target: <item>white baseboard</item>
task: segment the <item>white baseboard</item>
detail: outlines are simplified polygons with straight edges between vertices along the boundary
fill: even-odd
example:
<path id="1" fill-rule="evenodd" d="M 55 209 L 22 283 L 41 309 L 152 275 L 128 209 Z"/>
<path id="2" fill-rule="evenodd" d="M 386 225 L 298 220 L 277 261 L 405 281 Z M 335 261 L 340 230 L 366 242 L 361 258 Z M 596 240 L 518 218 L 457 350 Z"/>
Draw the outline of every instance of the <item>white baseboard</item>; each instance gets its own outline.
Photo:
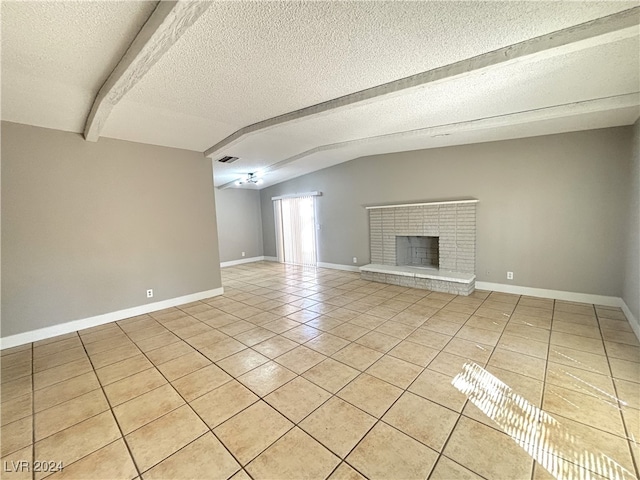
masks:
<path id="1" fill-rule="evenodd" d="M 263 261 L 267 261 L 278 262 L 277 257 L 265 256 L 256 256 L 258 257 L 243 258 L 238 260 L 234 260 L 220 263 L 220 267 L 223 268 L 243 264 L 256 262 Z"/>
<path id="2" fill-rule="evenodd" d="M 83 319 L 76 320 L 5 337 L 0 338 L 0 350 L 33 342 L 112 322 L 192 302 L 221 295 L 225 292 L 222 287 L 214 289 L 196 293 L 161 301 L 99 315 Z"/>
<path id="3" fill-rule="evenodd" d="M 256 262 L 261 261 L 263 261 L 265 257 L 263 256 L 259 256 L 255 257 L 243 258 L 241 259 L 223 262 L 219 263 L 221 268 L 243 264 Z"/>
<path id="4" fill-rule="evenodd" d="M 503 284 L 484 282 L 480 282 L 476 281 L 475 288 L 481 290 L 488 290 L 505 293 L 509 293 L 536 297 L 551 298 L 561 300 L 594 304 L 606 306 L 610 306 L 621 307 L 621 298 L 618 297 L 562 291 Z"/>
<path id="5" fill-rule="evenodd" d="M 350 265 L 336 264 L 323 262 L 319 262 L 318 261 L 317 266 L 323 268 L 327 268 L 346 271 L 358 272 L 360 271 L 358 266 Z"/>
<path id="6" fill-rule="evenodd" d="M 640 342 L 640 319 L 635 318 L 635 317 L 624 300 L 620 299 L 621 303 L 620 307 L 621 307 L 631 327 Z"/>

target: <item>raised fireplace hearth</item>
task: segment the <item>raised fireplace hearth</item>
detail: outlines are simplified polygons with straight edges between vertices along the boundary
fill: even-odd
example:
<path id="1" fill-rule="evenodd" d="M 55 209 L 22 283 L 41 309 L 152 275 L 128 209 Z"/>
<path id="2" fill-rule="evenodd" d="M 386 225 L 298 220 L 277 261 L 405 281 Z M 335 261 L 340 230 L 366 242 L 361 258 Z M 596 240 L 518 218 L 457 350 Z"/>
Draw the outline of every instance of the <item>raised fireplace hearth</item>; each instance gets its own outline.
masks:
<path id="1" fill-rule="evenodd" d="M 475 261 L 476 207 L 478 200 L 467 200 L 367 207 L 369 214 L 371 263 L 360 268 L 362 279 L 404 286 L 465 295 L 472 293 L 475 288 Z"/>

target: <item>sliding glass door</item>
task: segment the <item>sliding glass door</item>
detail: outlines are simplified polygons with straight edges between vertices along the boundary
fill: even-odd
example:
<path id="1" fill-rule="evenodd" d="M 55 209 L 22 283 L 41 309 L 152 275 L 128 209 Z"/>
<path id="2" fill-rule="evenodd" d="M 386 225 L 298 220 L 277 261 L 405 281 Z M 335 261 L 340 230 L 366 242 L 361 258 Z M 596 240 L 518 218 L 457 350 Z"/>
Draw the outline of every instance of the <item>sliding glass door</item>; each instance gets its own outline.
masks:
<path id="1" fill-rule="evenodd" d="M 290 264 L 315 267 L 317 263 L 316 244 L 315 201 L 315 196 L 301 196 L 290 198 L 281 198 L 274 201 L 276 236 L 278 261 Z"/>

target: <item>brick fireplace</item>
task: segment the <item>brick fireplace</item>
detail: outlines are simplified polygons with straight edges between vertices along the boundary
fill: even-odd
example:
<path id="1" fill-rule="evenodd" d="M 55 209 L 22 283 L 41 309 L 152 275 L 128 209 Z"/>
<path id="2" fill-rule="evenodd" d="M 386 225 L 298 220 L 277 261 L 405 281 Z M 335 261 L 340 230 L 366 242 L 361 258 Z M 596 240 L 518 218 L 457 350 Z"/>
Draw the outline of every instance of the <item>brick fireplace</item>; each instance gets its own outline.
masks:
<path id="1" fill-rule="evenodd" d="M 368 207 L 369 215 L 371 264 L 361 267 L 361 275 L 363 279 L 465 295 L 472 293 L 475 287 L 475 257 L 476 211 L 477 200 L 454 201 Z"/>

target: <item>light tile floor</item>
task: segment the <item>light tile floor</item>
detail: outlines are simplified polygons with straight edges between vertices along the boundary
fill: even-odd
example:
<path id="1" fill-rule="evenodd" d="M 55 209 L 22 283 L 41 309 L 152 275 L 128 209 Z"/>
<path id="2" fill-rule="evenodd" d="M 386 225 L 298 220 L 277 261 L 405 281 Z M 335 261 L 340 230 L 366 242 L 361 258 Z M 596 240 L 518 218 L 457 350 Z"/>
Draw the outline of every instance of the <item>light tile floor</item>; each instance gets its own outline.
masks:
<path id="1" fill-rule="evenodd" d="M 522 430 L 524 414 L 503 401 L 495 423 L 451 383 L 469 361 L 483 367 L 520 397 L 555 419 L 563 429 L 550 429 L 532 445 L 561 467 L 560 478 L 633 478 L 638 475 L 640 422 L 640 346 L 620 309 L 479 291 L 464 297 L 362 281 L 356 273 L 322 269 L 308 270 L 267 262 L 223 269 L 225 295 L 2 351 L 1 457 L 3 478 L 81 478 L 114 479 L 220 478 L 445 479 L 461 478 L 534 479 L 554 478 L 528 453 L 500 428 L 507 422 Z M 42 471 L 64 465 L 62 472 L 9 472 L 36 458 Z"/>

